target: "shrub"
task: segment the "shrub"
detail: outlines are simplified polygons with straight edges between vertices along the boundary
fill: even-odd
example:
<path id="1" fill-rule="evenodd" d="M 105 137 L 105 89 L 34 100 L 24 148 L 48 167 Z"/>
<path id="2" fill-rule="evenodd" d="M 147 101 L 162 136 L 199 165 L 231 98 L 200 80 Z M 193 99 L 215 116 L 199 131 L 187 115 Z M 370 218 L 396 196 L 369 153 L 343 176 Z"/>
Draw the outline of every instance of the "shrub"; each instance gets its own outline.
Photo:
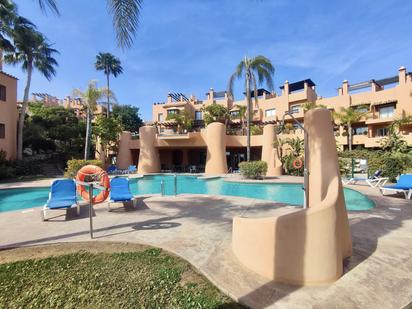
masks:
<path id="1" fill-rule="evenodd" d="M 22 161 L 16 161 L 14 165 L 15 171 L 16 176 L 29 176 L 42 174 L 42 169 L 39 161 L 30 161 L 30 162 L 20 160 Z"/>
<path id="2" fill-rule="evenodd" d="M 253 125 L 255 124 L 251 125 L 250 130 L 251 131 L 251 135 L 262 135 L 263 133 L 263 128 L 257 125 Z"/>
<path id="3" fill-rule="evenodd" d="M 71 177 L 71 178 L 75 177 L 77 173 L 83 166 L 88 165 L 95 165 L 101 167 L 102 167 L 102 162 L 99 160 L 86 160 L 72 159 L 67 161 L 67 167 L 65 173 L 65 177 Z"/>
<path id="4" fill-rule="evenodd" d="M 304 157 L 300 156 L 294 156 L 293 154 L 290 154 L 283 156 L 282 159 L 281 159 L 283 167 L 286 173 L 293 176 L 303 176 L 304 172 L 304 167 L 302 163 L 302 166 L 299 168 L 295 168 L 293 165 L 294 161 L 297 160 L 301 160 L 303 164 L 304 160 Z"/>
<path id="5" fill-rule="evenodd" d="M 396 181 L 396 177 L 403 173 L 407 173 L 408 171 L 412 169 L 412 154 L 405 153 L 384 151 L 380 150 L 376 151 L 372 151 L 364 149 L 356 149 L 351 152 L 345 151 L 339 153 L 339 160 L 341 164 L 341 173 L 350 174 L 351 170 L 351 165 L 350 158 L 360 158 L 368 160 L 368 171 L 371 176 L 376 170 L 382 170 L 382 177 L 388 177 L 391 182 Z M 347 165 L 344 168 L 343 165 Z"/>
<path id="6" fill-rule="evenodd" d="M 249 162 L 241 162 L 239 165 L 240 171 L 243 176 L 248 179 L 262 179 L 262 177 L 266 175 L 267 169 L 268 167 L 266 162 L 264 161 L 251 161 Z"/>
<path id="7" fill-rule="evenodd" d="M 42 174 L 42 169 L 39 161 L 29 161 L 31 162 L 23 161 L 19 161 L 7 160 L 7 156 L 5 151 L 0 150 L 0 179 L 13 178 L 21 176 L 34 176 Z"/>

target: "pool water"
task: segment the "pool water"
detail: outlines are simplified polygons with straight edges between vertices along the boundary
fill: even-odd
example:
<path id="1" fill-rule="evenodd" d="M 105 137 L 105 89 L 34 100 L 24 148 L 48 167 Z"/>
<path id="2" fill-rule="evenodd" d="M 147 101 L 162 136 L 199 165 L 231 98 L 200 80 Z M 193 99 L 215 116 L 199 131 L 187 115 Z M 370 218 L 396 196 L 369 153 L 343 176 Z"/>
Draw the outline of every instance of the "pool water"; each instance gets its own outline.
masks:
<path id="1" fill-rule="evenodd" d="M 177 183 L 177 194 L 185 193 L 236 196 L 252 198 L 280 202 L 300 206 L 303 204 L 303 194 L 302 185 L 298 184 L 280 183 L 249 183 L 231 182 L 225 181 L 221 178 L 207 179 L 199 179 L 195 176 L 184 176 L 180 175 L 176 177 Z M 36 207 L 44 205 L 47 200 L 49 192 L 49 188 L 25 188 L 23 189 L 8 189 L 0 190 L 0 212 Z M 153 194 L 159 194 L 161 191 L 161 184 L 162 180 L 164 184 L 165 195 L 174 195 L 174 175 L 154 175 L 136 179 L 130 179 L 130 185 L 133 195 Z M 347 209 L 353 211 L 367 210 L 375 207 L 374 203 L 364 195 L 357 191 L 345 187 L 344 192 Z"/>

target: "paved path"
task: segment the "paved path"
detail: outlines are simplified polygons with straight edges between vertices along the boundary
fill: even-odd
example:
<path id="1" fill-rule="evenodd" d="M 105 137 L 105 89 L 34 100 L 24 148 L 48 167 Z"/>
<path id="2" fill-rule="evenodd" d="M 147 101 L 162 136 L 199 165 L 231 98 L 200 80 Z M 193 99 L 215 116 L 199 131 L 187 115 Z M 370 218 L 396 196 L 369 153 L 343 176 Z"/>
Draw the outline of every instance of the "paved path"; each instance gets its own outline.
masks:
<path id="1" fill-rule="evenodd" d="M 353 238 L 354 253 L 345 266 L 346 274 L 334 284 L 316 287 L 297 287 L 271 282 L 249 271 L 238 262 L 231 251 L 231 238 L 232 218 L 237 215 L 256 216 L 264 216 L 297 211 L 294 207 L 257 200 L 235 197 L 217 197 L 202 195 L 180 195 L 176 197 L 139 197 L 136 209 L 127 204 L 125 209 L 121 204 L 112 205 L 116 209 L 108 214 L 103 204 L 96 206 L 94 215 L 95 241 L 123 241 L 154 245 L 178 254 L 196 267 L 223 291 L 238 301 L 254 308 L 278 307 L 285 308 L 402 308 L 412 300 L 412 202 L 398 198 L 380 197 L 374 189 L 358 186 L 352 186 L 368 194 L 377 204 L 377 208 L 371 211 L 350 213 L 350 221 Z M 54 218 L 47 222 L 40 222 L 40 209 L 0 213 L 0 244 L 1 248 L 39 245 L 58 242 L 89 241 L 89 224 L 87 207 L 83 206 L 80 217 L 75 216 L 74 210 L 67 213 L 63 211 L 49 212 Z"/>

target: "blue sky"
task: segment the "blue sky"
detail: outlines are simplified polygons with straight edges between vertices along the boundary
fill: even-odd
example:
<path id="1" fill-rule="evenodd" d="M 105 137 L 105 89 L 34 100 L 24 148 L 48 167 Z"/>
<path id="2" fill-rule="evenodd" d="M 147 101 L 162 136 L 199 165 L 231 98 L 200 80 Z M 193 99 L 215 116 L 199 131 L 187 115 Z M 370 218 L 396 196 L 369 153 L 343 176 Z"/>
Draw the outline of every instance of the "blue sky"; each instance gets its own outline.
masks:
<path id="1" fill-rule="evenodd" d="M 412 8 L 412 1 L 379 1 L 349 0 L 345 1 L 229 0 L 146 0 L 143 7 L 140 26 L 133 47 L 125 52 L 117 48 L 110 18 L 107 12 L 105 0 L 57 0 L 61 13 L 60 17 L 42 14 L 35 0 L 16 0 L 20 14 L 32 20 L 61 53 L 57 58 L 59 65 L 56 78 L 49 82 L 38 74 L 34 74 L 31 92 L 46 92 L 61 98 L 72 93 L 73 88 L 84 88 L 89 80 L 97 79 L 103 87 L 105 80 L 102 72 L 94 71 L 95 55 L 101 51 L 112 53 L 120 57 L 125 73 L 110 82 L 119 102 L 138 106 L 144 119 L 150 120 L 152 103 L 164 101 L 168 92 L 181 92 L 203 98 L 208 89 L 225 90 L 230 75 L 239 61 L 246 55 L 251 56 L 261 54 L 271 59 L 276 69 L 274 80 L 277 92 L 285 80 L 294 81 L 310 78 L 316 83 L 318 95 L 334 96 L 342 81 L 346 79 L 353 83 L 374 78 L 381 78 L 397 74 L 397 70 L 402 64 L 412 71 L 412 39 L 410 19 Z M 21 99 L 26 78 L 19 68 L 6 66 L 5 70 L 19 78 L 19 97 Z M 241 81 L 236 90 L 239 98 L 241 90 Z"/>

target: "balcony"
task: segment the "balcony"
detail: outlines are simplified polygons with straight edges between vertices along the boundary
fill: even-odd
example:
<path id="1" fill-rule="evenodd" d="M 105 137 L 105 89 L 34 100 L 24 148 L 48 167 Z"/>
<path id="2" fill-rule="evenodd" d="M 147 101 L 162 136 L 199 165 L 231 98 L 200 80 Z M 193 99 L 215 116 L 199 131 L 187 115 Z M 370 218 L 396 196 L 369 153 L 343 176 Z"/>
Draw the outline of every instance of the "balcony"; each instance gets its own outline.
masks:
<path id="1" fill-rule="evenodd" d="M 365 123 L 367 124 L 365 125 L 374 124 L 382 124 L 394 122 L 395 118 L 393 115 L 392 117 L 380 118 L 377 116 L 373 116 L 373 117 L 366 119 Z"/>
<path id="2" fill-rule="evenodd" d="M 172 131 L 165 130 L 164 132 L 157 134 L 157 138 L 160 140 L 183 140 L 190 139 L 190 137 L 191 137 L 189 132 L 184 133 L 180 133 Z"/>
<path id="3" fill-rule="evenodd" d="M 379 147 L 381 146 L 381 142 L 384 137 L 385 139 L 385 136 L 380 136 L 378 137 L 372 137 L 367 139 L 365 145 L 365 147 L 370 148 L 375 147 Z"/>
<path id="4" fill-rule="evenodd" d="M 163 108 L 168 109 L 173 108 L 171 109 L 176 108 L 183 108 L 188 104 L 189 104 L 188 102 L 184 101 L 182 102 L 172 102 L 163 104 Z"/>

